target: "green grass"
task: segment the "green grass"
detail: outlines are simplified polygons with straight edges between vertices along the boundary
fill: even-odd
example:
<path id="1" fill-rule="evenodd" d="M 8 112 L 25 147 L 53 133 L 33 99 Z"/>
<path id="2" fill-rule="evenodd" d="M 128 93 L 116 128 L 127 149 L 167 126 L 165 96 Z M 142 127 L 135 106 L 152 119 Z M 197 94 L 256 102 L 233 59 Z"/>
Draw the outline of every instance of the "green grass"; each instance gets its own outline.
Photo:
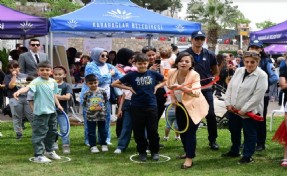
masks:
<path id="1" fill-rule="evenodd" d="M 30 162 L 28 159 L 33 156 L 33 151 L 31 143 L 31 130 L 30 125 L 24 132 L 24 137 L 21 141 L 16 141 L 11 122 L 2 122 L 0 129 L 4 136 L 0 140 L 0 176 L 18 176 L 25 175 L 34 176 L 57 175 L 61 176 L 68 175 L 77 175 L 116 176 L 121 175 L 126 176 L 133 175 L 160 175 L 165 176 L 174 175 L 178 176 L 183 175 L 205 175 L 224 176 L 267 175 L 278 176 L 286 175 L 286 169 L 278 166 L 283 156 L 283 147 L 270 141 L 274 133 L 268 131 L 267 148 L 264 152 L 256 153 L 254 156 L 255 162 L 251 164 L 241 165 L 236 164 L 239 158 L 233 159 L 225 159 L 221 157 L 221 154 L 229 150 L 230 142 L 230 135 L 228 130 L 224 129 L 218 130 L 218 142 L 220 145 L 220 151 L 211 151 L 208 146 L 207 133 L 206 128 L 199 128 L 197 135 L 197 148 L 196 152 L 197 156 L 194 160 L 195 164 L 193 168 L 186 170 L 179 169 L 184 160 L 176 160 L 176 156 L 183 153 L 181 142 L 177 142 L 173 140 L 174 134 L 172 131 L 170 135 L 170 140 L 166 142 L 162 141 L 165 146 L 159 153 L 172 157 L 170 161 L 163 163 L 150 163 L 150 161 L 144 164 L 139 164 L 131 162 L 129 157 L 136 153 L 135 143 L 132 139 L 129 147 L 125 153 L 119 155 L 113 154 L 117 143 L 115 136 L 115 126 L 112 126 L 113 136 L 112 141 L 113 145 L 109 147 L 110 152 L 95 154 L 91 154 L 88 147 L 83 144 L 83 126 L 73 126 L 71 129 L 71 154 L 67 156 L 70 157 L 72 161 L 64 163 L 54 162 L 50 164 L 39 164 Z M 277 128 L 281 122 L 283 118 L 275 118 L 273 130 Z M 161 138 L 164 132 L 164 120 L 161 120 L 159 129 Z M 59 154 L 62 155 L 60 149 Z"/>

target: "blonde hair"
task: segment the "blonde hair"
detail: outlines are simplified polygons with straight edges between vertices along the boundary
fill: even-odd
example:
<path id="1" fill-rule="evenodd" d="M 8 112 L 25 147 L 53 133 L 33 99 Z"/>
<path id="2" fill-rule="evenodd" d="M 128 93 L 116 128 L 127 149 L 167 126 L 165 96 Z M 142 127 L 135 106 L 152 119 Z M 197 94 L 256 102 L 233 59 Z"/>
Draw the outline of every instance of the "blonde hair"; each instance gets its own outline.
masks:
<path id="1" fill-rule="evenodd" d="M 159 49 L 160 57 L 164 59 L 169 58 L 171 57 L 172 51 L 171 47 L 160 47 Z"/>

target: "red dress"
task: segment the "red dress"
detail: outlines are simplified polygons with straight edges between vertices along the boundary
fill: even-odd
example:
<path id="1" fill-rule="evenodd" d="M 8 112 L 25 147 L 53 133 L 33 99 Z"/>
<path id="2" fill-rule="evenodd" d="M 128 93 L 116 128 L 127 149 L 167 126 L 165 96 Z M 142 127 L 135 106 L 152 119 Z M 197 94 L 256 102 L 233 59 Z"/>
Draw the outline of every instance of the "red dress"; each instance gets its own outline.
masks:
<path id="1" fill-rule="evenodd" d="M 284 145 L 285 146 L 287 146 L 287 133 L 285 121 L 283 119 L 283 121 L 280 126 L 279 126 L 272 139 L 275 142 L 277 142 Z"/>

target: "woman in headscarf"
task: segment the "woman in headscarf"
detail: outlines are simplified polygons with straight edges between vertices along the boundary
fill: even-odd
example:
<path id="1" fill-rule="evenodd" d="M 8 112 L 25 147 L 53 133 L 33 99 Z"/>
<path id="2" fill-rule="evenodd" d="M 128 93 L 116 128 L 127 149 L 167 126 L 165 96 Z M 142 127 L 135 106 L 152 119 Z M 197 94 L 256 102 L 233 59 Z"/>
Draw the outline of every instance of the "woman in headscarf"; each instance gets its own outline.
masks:
<path id="1" fill-rule="evenodd" d="M 105 89 L 106 92 L 109 100 L 110 97 L 110 86 L 112 79 L 116 80 L 123 76 L 122 75 L 118 70 L 117 68 L 112 65 L 108 63 L 106 63 L 108 58 L 108 52 L 102 48 L 93 48 L 90 55 L 92 62 L 88 63 L 85 69 L 85 76 L 91 74 L 93 74 L 98 78 L 99 84 L 98 86 L 104 89 Z M 111 106 L 109 102 L 108 103 L 106 123 L 107 140 L 106 141 L 108 145 L 110 142 L 111 137 L 110 130 L 110 116 Z M 86 111 L 87 110 L 83 109 L 83 113 L 85 129 L 85 144 L 88 145 L 87 129 L 86 120 Z M 83 85 L 80 96 L 80 101 L 82 105 L 83 99 L 83 94 L 89 90 L 88 85 L 84 84 Z M 97 139 L 100 140 L 102 139 Z"/>

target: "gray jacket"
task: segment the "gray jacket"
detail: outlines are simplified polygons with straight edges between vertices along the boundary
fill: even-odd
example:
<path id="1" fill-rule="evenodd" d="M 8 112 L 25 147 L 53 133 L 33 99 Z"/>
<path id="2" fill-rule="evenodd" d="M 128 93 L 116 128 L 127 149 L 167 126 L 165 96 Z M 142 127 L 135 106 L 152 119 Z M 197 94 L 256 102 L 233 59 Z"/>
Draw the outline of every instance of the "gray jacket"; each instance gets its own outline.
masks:
<path id="1" fill-rule="evenodd" d="M 225 105 L 227 106 L 231 105 L 233 106 L 237 109 L 242 111 L 243 112 L 252 112 L 255 114 L 260 113 L 261 117 L 263 114 L 263 108 L 264 96 L 266 91 L 268 87 L 268 82 L 267 75 L 261 68 L 257 67 L 255 71 L 245 77 L 244 81 L 242 81 L 244 76 L 245 71 L 245 67 L 237 68 L 237 69 L 228 85 L 228 87 L 226 93 Z"/>
<path id="2" fill-rule="evenodd" d="M 20 55 L 19 58 L 18 62 L 19 64 L 21 73 L 24 73 L 29 75 L 30 76 L 34 76 L 37 72 L 37 64 L 31 52 L 29 51 L 30 52 L 26 52 Z M 38 53 L 39 59 L 40 62 L 48 60 L 49 62 L 47 54 L 43 53 Z"/>

